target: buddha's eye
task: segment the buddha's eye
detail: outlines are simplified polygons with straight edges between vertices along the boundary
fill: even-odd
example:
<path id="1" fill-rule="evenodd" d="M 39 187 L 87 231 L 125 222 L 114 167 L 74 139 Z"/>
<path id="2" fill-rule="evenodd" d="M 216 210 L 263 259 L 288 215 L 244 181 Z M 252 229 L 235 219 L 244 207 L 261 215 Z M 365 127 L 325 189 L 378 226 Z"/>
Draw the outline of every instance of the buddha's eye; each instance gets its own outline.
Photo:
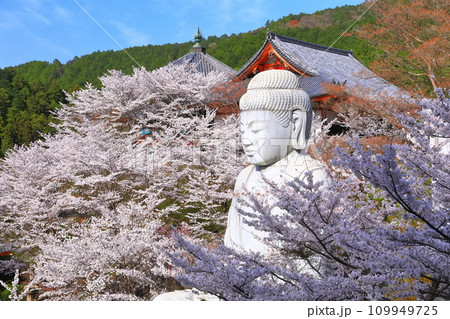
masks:
<path id="1" fill-rule="evenodd" d="M 251 122 L 248 127 L 253 133 L 256 133 L 261 131 L 265 129 L 266 129 L 266 123 L 257 121 L 253 121 L 255 122 Z"/>

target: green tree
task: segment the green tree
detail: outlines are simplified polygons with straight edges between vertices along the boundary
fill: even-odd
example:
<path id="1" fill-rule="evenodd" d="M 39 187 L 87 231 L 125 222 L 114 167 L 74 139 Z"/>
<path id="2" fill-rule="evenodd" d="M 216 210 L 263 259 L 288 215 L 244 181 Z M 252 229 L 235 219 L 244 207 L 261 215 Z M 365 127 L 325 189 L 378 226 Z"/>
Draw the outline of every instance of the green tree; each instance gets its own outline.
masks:
<path id="1" fill-rule="evenodd" d="M 8 92 L 5 88 L 1 88 L 0 86 L 0 118 L 3 117 L 6 113 L 11 104 L 10 98 Z"/>

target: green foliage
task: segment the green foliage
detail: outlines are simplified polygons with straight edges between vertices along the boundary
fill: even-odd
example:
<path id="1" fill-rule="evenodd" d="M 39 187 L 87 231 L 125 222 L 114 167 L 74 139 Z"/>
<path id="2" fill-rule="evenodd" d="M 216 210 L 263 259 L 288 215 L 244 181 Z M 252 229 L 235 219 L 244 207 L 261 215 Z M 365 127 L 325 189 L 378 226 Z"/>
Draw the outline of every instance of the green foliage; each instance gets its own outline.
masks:
<path id="1" fill-rule="evenodd" d="M 10 301 L 9 294 L 10 296 L 10 292 L 5 288 L 1 286 L 0 287 L 0 301 Z M 11 289 L 11 286 L 12 288 L 11 281 L 6 282 L 6 283 Z"/>
<path id="2" fill-rule="evenodd" d="M 52 112 L 58 108 L 60 103 L 65 101 L 65 97 L 56 80 L 42 82 L 38 79 L 32 79 L 32 72 L 20 74 L 17 69 L 11 68 L 0 69 L 0 157 L 4 156 L 7 150 L 11 148 L 15 145 L 26 145 L 40 138 L 42 134 L 52 133 L 53 129 L 49 124 L 54 121 Z"/>

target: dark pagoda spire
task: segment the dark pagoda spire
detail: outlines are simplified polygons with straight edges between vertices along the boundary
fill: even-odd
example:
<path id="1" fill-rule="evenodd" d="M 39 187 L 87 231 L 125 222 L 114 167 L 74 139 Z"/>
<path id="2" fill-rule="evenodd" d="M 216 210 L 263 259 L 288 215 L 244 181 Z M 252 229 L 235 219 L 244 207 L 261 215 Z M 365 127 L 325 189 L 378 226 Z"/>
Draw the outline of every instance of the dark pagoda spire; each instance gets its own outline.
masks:
<path id="1" fill-rule="evenodd" d="M 203 38 L 202 34 L 199 27 L 198 27 L 196 32 L 194 35 L 194 41 L 195 43 L 191 50 L 191 52 L 201 52 L 205 53 L 206 50 L 205 49 L 200 43 Z"/>

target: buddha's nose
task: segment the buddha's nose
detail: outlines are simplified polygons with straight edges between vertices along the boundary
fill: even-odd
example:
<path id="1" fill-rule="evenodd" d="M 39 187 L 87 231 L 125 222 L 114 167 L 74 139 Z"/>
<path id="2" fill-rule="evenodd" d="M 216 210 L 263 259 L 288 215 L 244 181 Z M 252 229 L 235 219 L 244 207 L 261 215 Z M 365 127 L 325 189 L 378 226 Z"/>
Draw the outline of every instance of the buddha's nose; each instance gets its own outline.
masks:
<path id="1" fill-rule="evenodd" d="M 243 146 L 246 147 L 253 145 L 252 141 L 247 137 L 242 136 L 242 140 L 241 138 Z"/>

